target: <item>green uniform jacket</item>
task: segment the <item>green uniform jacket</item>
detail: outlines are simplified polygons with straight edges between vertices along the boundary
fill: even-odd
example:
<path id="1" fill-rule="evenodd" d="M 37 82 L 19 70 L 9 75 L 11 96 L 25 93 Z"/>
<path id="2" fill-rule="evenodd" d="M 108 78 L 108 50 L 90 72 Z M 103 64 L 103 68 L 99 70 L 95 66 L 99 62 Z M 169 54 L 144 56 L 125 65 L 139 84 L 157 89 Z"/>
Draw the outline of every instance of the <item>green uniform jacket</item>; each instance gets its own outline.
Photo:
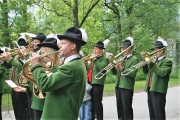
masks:
<path id="1" fill-rule="evenodd" d="M 168 84 L 169 80 L 169 76 L 171 72 L 172 66 L 172 61 L 166 58 L 163 59 L 158 62 L 158 64 L 153 64 L 153 67 L 152 65 L 150 69 L 149 66 L 144 66 L 143 68 L 143 72 L 148 75 L 146 77 L 145 91 L 149 90 L 148 89 L 148 84 L 151 70 L 153 72 L 152 77 L 152 82 L 151 87 L 149 91 L 152 91 L 166 94 L 167 92 Z"/>
<path id="2" fill-rule="evenodd" d="M 33 94 L 32 101 L 31 108 L 37 110 L 43 111 L 44 106 L 45 98 L 44 99 L 40 99 L 35 96 L 33 92 Z M 52 73 L 57 72 L 58 68 L 55 64 L 52 71 Z M 32 88 L 33 87 L 33 83 L 31 83 Z"/>
<path id="3" fill-rule="evenodd" d="M 5 73 L 6 69 L 5 66 L 3 66 L 0 62 L 0 93 L 3 93 L 4 91 L 4 85 L 5 77 Z"/>
<path id="4" fill-rule="evenodd" d="M 85 91 L 86 80 L 87 74 L 85 66 L 82 61 L 81 59 L 76 59 L 69 62 L 67 63 L 58 67 L 58 72 L 52 74 L 48 77 L 43 69 L 40 64 L 38 64 L 32 67 L 31 70 L 35 79 L 37 84 L 42 91 L 47 92 L 44 106 L 43 113 L 41 119 L 42 120 L 77 120 L 78 118 L 79 109 L 83 100 L 84 95 Z"/>
<path id="5" fill-rule="evenodd" d="M 105 75 L 100 79 L 96 79 L 95 76 L 109 64 L 109 60 L 107 59 L 105 55 L 104 55 L 100 57 L 92 63 L 95 65 L 93 66 L 92 79 L 92 83 L 90 84 L 97 84 L 104 85 L 106 77 L 106 75 Z M 86 68 L 89 69 L 89 67 Z"/>
<path id="6" fill-rule="evenodd" d="M 10 79 L 12 79 L 12 74 L 15 67 L 16 69 L 14 77 L 14 84 L 15 82 L 18 86 L 18 80 L 19 74 L 22 69 L 22 65 L 23 66 L 21 62 L 19 62 L 19 58 L 17 54 L 12 60 L 8 61 L 7 60 L 7 64 L 11 66 L 12 67 L 11 70 Z"/>
<path id="7" fill-rule="evenodd" d="M 117 81 L 116 79 L 115 86 L 115 87 L 127 89 L 132 90 L 134 90 L 135 78 L 137 71 L 138 70 L 136 70 L 125 76 L 121 75 L 120 76 L 120 81 L 118 86 L 117 87 L 118 79 L 118 75 L 121 74 L 122 71 L 117 69 L 115 67 L 111 70 L 112 72 L 112 74 L 116 75 Z M 129 58 L 128 59 L 125 64 L 124 66 L 124 70 L 125 70 L 135 65 L 139 62 L 137 58 L 134 56 L 133 56 Z"/>

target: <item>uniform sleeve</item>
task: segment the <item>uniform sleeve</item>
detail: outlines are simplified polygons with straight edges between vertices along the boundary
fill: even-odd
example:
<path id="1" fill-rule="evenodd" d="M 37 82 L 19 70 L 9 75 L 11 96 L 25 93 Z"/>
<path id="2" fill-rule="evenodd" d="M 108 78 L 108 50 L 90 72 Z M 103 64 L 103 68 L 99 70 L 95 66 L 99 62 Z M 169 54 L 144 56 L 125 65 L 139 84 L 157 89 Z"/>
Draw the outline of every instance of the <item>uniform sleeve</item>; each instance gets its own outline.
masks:
<path id="1" fill-rule="evenodd" d="M 109 61 L 106 57 L 105 58 L 100 60 L 96 60 L 94 63 L 97 70 L 100 71 L 106 67 L 108 65 Z"/>
<path id="2" fill-rule="evenodd" d="M 18 56 L 15 56 L 10 62 L 11 65 L 20 70 L 21 70 L 23 65 L 21 64 L 23 63 L 19 62 L 19 60 Z"/>
<path id="3" fill-rule="evenodd" d="M 0 64 L 0 77 L 5 71 L 4 67 Z"/>
<path id="4" fill-rule="evenodd" d="M 137 68 L 136 70 L 135 70 L 129 74 L 128 73 L 127 77 L 134 78 L 135 78 L 136 74 L 138 70 Z M 139 60 L 138 59 L 134 59 L 136 60 L 133 60 L 130 67 L 134 66 L 134 65 L 138 64 Z"/>
<path id="5" fill-rule="evenodd" d="M 149 69 L 148 70 L 148 65 L 144 65 L 146 66 L 143 66 L 143 73 L 146 74 L 148 73 Z"/>
<path id="6" fill-rule="evenodd" d="M 111 70 L 112 74 L 115 75 L 117 74 L 117 70 L 114 66 Z"/>
<path id="7" fill-rule="evenodd" d="M 72 66 L 67 65 L 64 67 L 62 66 L 58 68 L 58 72 L 54 73 L 53 73 L 49 76 L 47 76 L 47 75 L 43 68 L 41 66 L 40 68 L 40 64 L 38 64 L 34 66 L 31 69 L 31 70 L 33 74 L 33 76 L 39 88 L 44 92 L 46 92 L 53 91 L 68 85 L 72 83 L 72 78 L 74 77 L 74 73 L 73 68 L 70 67 Z M 39 65 L 39 68 L 38 66 Z"/>
<path id="8" fill-rule="evenodd" d="M 162 63 L 161 67 L 157 66 L 159 65 L 154 64 L 150 69 L 159 76 L 163 77 L 171 73 L 172 66 L 172 62 L 173 61 L 170 60 L 166 61 Z"/>

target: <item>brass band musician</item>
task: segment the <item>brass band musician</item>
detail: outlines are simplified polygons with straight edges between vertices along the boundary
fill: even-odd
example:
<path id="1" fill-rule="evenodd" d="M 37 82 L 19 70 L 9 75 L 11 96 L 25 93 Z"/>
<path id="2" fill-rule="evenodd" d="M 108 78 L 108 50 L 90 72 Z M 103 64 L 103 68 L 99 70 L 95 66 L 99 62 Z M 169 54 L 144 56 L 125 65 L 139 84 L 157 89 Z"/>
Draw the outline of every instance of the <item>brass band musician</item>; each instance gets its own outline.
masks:
<path id="1" fill-rule="evenodd" d="M 17 43 L 20 47 L 20 49 L 17 54 L 18 55 L 12 56 L 8 53 L 3 53 L 2 55 L 3 57 L 2 62 L 3 60 L 3 65 L 7 67 L 7 68 L 11 68 L 11 70 L 10 79 L 18 85 L 18 78 L 19 74 L 22 69 L 24 57 L 25 57 L 24 54 L 26 54 L 21 52 L 26 51 L 21 49 L 22 48 L 24 49 L 28 44 L 25 37 L 20 37 L 17 42 Z M 17 92 L 15 87 L 14 89 L 13 87 L 11 95 L 12 101 L 14 112 L 15 118 L 18 120 L 24 120 L 29 119 L 29 109 L 30 111 L 28 104 L 28 99 L 26 93 L 26 89 L 24 88 L 22 92 Z"/>
<path id="2" fill-rule="evenodd" d="M 123 54 L 123 60 L 118 64 L 117 65 L 115 69 L 115 67 L 111 70 L 113 74 L 117 76 L 117 79 L 115 83 L 116 99 L 116 103 L 118 116 L 118 120 L 132 120 L 133 118 L 133 112 L 132 103 L 134 90 L 135 78 L 137 71 L 138 70 L 136 70 L 125 76 L 121 75 L 121 72 L 125 70 L 138 63 L 138 59 L 134 56 L 133 56 L 132 52 L 133 46 L 133 42 L 134 42 L 132 37 L 128 37 L 125 41 L 124 40 L 120 47 L 121 48 L 121 52 L 125 51 Z"/>
<path id="3" fill-rule="evenodd" d="M 88 66 L 88 58 L 85 57 L 84 60 L 84 62 L 87 68 L 88 68 L 88 72 L 87 76 L 88 84 L 89 82 L 92 86 L 91 93 L 92 111 L 92 120 L 96 119 L 95 118 L 95 113 L 97 116 L 97 120 L 103 120 L 103 108 L 102 101 L 104 86 L 106 75 L 105 75 L 100 79 L 96 79 L 95 76 L 97 74 L 105 67 L 108 65 L 109 61 L 106 57 L 106 56 L 103 51 L 105 49 L 104 47 L 104 43 L 100 41 L 98 41 L 94 46 L 93 54 L 90 57 L 95 59 L 92 59 L 90 66 Z"/>
<path id="4" fill-rule="evenodd" d="M 159 52 L 156 53 L 155 55 L 157 59 L 156 60 L 156 61 L 151 60 L 149 64 L 145 66 L 143 66 L 143 71 L 146 75 L 146 79 L 145 90 L 147 92 L 148 98 L 148 105 L 150 117 L 151 120 L 164 120 L 166 119 L 165 110 L 166 99 L 166 95 L 168 88 L 169 77 L 172 69 L 172 61 L 165 56 L 165 47 L 166 49 L 167 43 L 168 42 L 164 41 L 160 36 L 157 41 L 155 41 L 153 48 L 150 50 L 157 51 Z M 164 49 L 162 49 L 163 47 Z"/>

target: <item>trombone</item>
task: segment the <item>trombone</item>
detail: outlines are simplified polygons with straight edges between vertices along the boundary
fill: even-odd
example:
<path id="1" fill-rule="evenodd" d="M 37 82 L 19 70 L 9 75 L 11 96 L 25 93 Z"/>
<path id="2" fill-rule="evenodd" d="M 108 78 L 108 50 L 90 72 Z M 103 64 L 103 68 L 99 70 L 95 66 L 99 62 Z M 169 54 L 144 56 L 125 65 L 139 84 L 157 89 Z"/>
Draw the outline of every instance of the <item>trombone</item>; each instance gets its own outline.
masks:
<path id="1" fill-rule="evenodd" d="M 153 60 L 157 58 L 155 57 L 157 56 L 153 55 L 160 51 L 168 47 L 173 46 L 173 44 L 171 44 L 155 51 L 151 52 L 151 53 L 144 51 L 140 53 L 143 60 L 144 61 L 142 61 L 131 67 L 123 71 L 121 74 L 122 75 L 126 76 L 127 75 L 141 67 L 148 64 Z"/>
<path id="2" fill-rule="evenodd" d="M 120 53 L 115 56 L 111 55 L 108 57 L 110 63 L 103 69 L 97 74 L 95 76 L 96 79 L 100 79 L 106 75 L 107 73 L 108 72 L 116 65 L 119 63 L 120 63 L 124 60 L 125 56 L 123 57 L 122 55 L 127 51 L 133 47 L 135 45 L 137 45 L 135 43 L 133 44 Z M 132 51 L 133 51 L 138 48 L 136 47 L 138 46 L 135 46 Z M 140 47 L 139 45 L 138 49 Z"/>

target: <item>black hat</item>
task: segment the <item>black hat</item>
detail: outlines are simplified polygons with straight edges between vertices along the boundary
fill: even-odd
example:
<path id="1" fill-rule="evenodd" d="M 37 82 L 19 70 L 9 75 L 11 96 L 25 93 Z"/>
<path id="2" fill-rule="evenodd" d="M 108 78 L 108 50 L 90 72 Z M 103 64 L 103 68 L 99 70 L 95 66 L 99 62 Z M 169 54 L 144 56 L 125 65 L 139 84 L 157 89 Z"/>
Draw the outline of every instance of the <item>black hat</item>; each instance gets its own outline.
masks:
<path id="1" fill-rule="evenodd" d="M 133 37 L 129 36 L 125 41 L 123 41 L 120 47 L 120 48 L 124 47 L 127 48 L 132 45 L 134 40 L 133 41 Z"/>
<path id="2" fill-rule="evenodd" d="M 160 48 L 165 47 L 161 41 L 156 41 L 154 44 L 153 48 L 150 49 L 153 50 L 155 48 Z"/>
<path id="3" fill-rule="evenodd" d="M 42 43 L 37 45 L 39 47 L 48 47 L 52 48 L 56 50 L 59 50 L 58 45 L 57 46 L 58 42 L 56 38 L 46 38 Z"/>
<path id="4" fill-rule="evenodd" d="M 25 38 L 21 37 L 19 38 L 18 39 L 17 44 L 20 46 L 27 46 L 28 44 Z"/>
<path id="5" fill-rule="evenodd" d="M 40 40 L 41 44 L 46 38 L 46 36 L 42 33 L 40 33 L 35 36 L 37 37 L 32 37 L 32 39 L 36 39 Z"/>
<path id="6" fill-rule="evenodd" d="M 153 48 L 150 49 L 153 50 L 155 48 L 162 48 L 166 46 L 168 46 L 167 42 L 159 36 L 157 40 L 154 44 Z"/>
<path id="7" fill-rule="evenodd" d="M 125 40 L 120 47 L 120 48 L 124 47 L 126 48 L 130 46 L 131 46 L 131 41 L 129 40 Z"/>
<path id="8" fill-rule="evenodd" d="M 0 54 L 3 53 L 4 53 L 4 51 L 0 49 Z"/>
<path id="9" fill-rule="evenodd" d="M 63 35 L 57 35 L 58 39 L 63 40 L 61 39 L 66 39 L 76 43 L 82 46 L 86 44 L 87 40 L 87 34 L 83 31 L 81 31 L 83 30 L 76 27 L 71 27 L 70 29 L 69 27 Z"/>
<path id="10" fill-rule="evenodd" d="M 100 41 L 99 41 L 93 46 L 96 47 L 101 48 L 102 49 L 106 49 L 104 47 L 104 43 Z"/>

